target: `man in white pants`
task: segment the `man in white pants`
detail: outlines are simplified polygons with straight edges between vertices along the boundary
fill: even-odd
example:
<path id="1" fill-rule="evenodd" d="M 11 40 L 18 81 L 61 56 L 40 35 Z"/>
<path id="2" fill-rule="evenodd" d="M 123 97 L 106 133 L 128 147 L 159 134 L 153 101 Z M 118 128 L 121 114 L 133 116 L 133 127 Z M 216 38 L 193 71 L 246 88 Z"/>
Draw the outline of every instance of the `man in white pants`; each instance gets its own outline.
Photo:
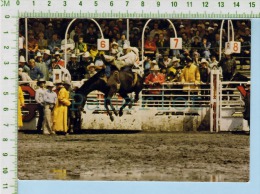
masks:
<path id="1" fill-rule="evenodd" d="M 50 134 L 54 134 L 56 133 L 52 130 L 53 120 L 53 115 L 52 111 L 56 102 L 57 98 L 57 94 L 52 90 L 54 86 L 55 85 L 51 82 L 48 82 L 46 85 L 47 90 L 46 91 L 44 94 L 44 115 L 43 130 L 43 134 L 47 134 L 46 135 Z"/>

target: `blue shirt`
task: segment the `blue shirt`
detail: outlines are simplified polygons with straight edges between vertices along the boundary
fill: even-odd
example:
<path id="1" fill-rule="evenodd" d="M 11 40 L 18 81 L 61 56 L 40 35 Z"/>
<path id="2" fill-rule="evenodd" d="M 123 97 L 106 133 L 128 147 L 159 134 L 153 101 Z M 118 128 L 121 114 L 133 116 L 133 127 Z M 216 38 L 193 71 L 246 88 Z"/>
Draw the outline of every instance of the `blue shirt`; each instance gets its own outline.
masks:
<path id="1" fill-rule="evenodd" d="M 44 94 L 44 102 L 46 103 L 55 104 L 57 99 L 57 94 L 54 92 L 47 89 L 45 93 Z"/>
<path id="2" fill-rule="evenodd" d="M 44 76 L 40 69 L 39 68 L 35 66 L 36 67 L 31 68 L 30 72 L 30 76 L 32 80 L 36 80 L 40 78 L 43 78 Z"/>

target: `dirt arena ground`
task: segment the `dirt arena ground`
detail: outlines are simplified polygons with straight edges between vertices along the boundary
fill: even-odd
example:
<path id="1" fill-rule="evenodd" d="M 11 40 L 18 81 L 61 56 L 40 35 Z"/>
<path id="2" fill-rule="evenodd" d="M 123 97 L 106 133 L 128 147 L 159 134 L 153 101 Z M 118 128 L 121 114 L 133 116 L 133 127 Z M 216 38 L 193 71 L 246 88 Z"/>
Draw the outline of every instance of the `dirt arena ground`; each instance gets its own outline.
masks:
<path id="1" fill-rule="evenodd" d="M 205 132 L 179 133 L 150 133 L 146 132 L 132 133 L 86 133 L 77 135 L 61 136 L 63 135 L 51 136 L 19 132 L 18 137 L 18 178 L 24 180 L 40 179 L 85 180 L 121 180 L 134 181 L 138 180 L 147 181 L 216 181 L 244 182 L 249 181 L 249 135 L 225 133 L 213 134 Z"/>

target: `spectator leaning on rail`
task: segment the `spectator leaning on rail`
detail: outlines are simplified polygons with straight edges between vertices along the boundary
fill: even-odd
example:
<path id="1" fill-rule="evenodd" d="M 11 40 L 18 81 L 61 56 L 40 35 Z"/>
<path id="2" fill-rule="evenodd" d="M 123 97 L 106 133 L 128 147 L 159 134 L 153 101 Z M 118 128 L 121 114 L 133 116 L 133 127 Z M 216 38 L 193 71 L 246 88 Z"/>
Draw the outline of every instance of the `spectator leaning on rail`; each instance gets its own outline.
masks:
<path id="1" fill-rule="evenodd" d="M 19 81 L 27 81 L 25 82 L 29 81 L 33 81 L 32 80 L 28 74 L 22 71 L 24 70 L 21 68 L 20 69 L 19 67 L 18 72 Z"/>
<path id="2" fill-rule="evenodd" d="M 36 66 L 35 61 L 34 59 L 30 59 L 29 61 L 29 65 L 31 69 L 30 68 L 30 72 L 29 77 L 30 75 L 31 79 L 35 81 L 39 79 L 43 79 L 44 75 L 43 74 L 39 68 L 39 67 Z"/>
<path id="3" fill-rule="evenodd" d="M 209 64 L 207 60 L 203 58 L 200 63 L 200 67 L 199 67 L 201 82 L 203 84 L 207 84 L 205 85 L 201 85 L 201 90 L 202 88 L 201 92 L 202 98 L 203 100 L 207 100 L 210 98 L 205 95 L 209 95 L 209 91 L 210 85 L 209 86 L 210 80 L 210 68 L 208 66 Z"/>
<path id="4" fill-rule="evenodd" d="M 43 74 L 43 79 L 45 80 L 49 80 L 49 75 L 48 68 L 43 60 L 43 57 L 39 51 L 36 56 L 36 66 L 40 69 Z"/>
<path id="5" fill-rule="evenodd" d="M 198 87 L 199 82 L 200 84 L 200 75 L 199 68 L 195 65 L 192 62 L 192 60 L 189 56 L 185 58 L 186 65 L 183 69 L 181 76 L 181 82 L 185 84 L 185 83 L 189 85 L 183 85 L 183 91 L 185 92 L 189 92 L 189 90 L 191 94 L 193 93 L 197 93 Z"/>
<path id="6" fill-rule="evenodd" d="M 77 58 L 75 54 L 72 54 L 70 58 L 70 60 L 67 65 L 68 66 L 66 66 L 71 75 L 71 79 L 75 81 L 77 80 L 81 80 L 81 76 L 80 73 L 82 72 L 79 72 L 80 66 L 81 65 L 77 62 Z"/>
<path id="7" fill-rule="evenodd" d="M 231 54 L 232 54 L 230 50 L 226 50 L 225 53 L 225 57 L 220 60 L 219 65 L 222 69 L 223 79 L 223 81 L 230 81 L 232 78 L 235 72 L 236 64 L 235 60 L 232 58 Z"/>
<path id="8" fill-rule="evenodd" d="M 42 132 L 42 126 L 44 118 L 44 93 L 46 92 L 45 85 L 46 81 L 44 79 L 40 79 L 37 81 L 38 89 L 36 89 L 35 94 L 35 101 L 36 101 L 38 106 L 37 111 L 38 109 L 39 116 L 37 124 L 37 132 L 40 133 Z"/>
<path id="9" fill-rule="evenodd" d="M 153 95 L 147 99 L 154 100 L 160 100 L 163 98 L 159 95 L 163 92 L 160 89 L 162 88 L 162 84 L 165 82 L 165 78 L 164 74 L 160 73 L 160 69 L 158 65 L 154 65 L 152 69 L 151 67 L 151 72 L 145 79 L 145 84 L 147 84 L 150 89 L 153 89 L 149 91 L 150 92 L 148 93 Z M 155 89 L 157 90 L 154 90 Z"/>
<path id="10" fill-rule="evenodd" d="M 30 72 L 30 68 L 26 65 L 25 57 L 24 56 L 20 56 L 19 63 L 19 68 L 22 68 L 23 70 L 23 72 L 27 73 L 29 76 Z"/>
<path id="11" fill-rule="evenodd" d="M 53 120 L 53 110 L 57 99 L 57 95 L 53 90 L 54 85 L 53 84 L 52 82 L 47 82 L 46 87 L 47 89 L 44 94 L 44 113 L 43 130 L 43 134 L 54 134 L 56 133 L 52 130 Z"/>
<path id="12" fill-rule="evenodd" d="M 69 107 L 71 103 L 69 99 L 69 93 L 65 87 L 64 87 L 62 82 L 57 82 L 56 85 L 58 91 L 57 100 L 58 98 L 57 102 L 54 107 L 53 126 L 53 131 L 57 132 L 61 132 L 65 135 L 67 134 L 68 128 L 67 122 L 68 112 L 68 105 Z M 66 84 L 70 84 L 69 82 Z"/>

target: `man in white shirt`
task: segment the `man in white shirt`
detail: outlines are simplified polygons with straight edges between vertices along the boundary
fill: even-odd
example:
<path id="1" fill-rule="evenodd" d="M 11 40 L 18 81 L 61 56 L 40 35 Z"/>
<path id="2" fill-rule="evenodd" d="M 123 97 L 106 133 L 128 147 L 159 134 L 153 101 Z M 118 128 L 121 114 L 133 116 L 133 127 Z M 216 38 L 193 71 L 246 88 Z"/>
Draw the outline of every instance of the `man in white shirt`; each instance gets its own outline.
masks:
<path id="1" fill-rule="evenodd" d="M 55 134 L 54 130 L 53 132 L 52 129 L 53 121 L 52 111 L 56 102 L 57 98 L 57 94 L 53 91 L 54 84 L 52 82 L 48 82 L 46 85 L 47 89 L 44 94 L 44 99 L 43 97 L 44 103 L 44 113 L 43 130 L 43 134 Z"/>
<path id="2" fill-rule="evenodd" d="M 126 43 L 123 48 L 124 49 L 124 53 L 125 55 L 121 57 L 120 57 L 116 60 L 115 61 L 115 66 L 120 70 L 122 68 L 124 68 L 126 70 L 131 68 L 135 63 L 138 58 L 138 57 Z"/>

